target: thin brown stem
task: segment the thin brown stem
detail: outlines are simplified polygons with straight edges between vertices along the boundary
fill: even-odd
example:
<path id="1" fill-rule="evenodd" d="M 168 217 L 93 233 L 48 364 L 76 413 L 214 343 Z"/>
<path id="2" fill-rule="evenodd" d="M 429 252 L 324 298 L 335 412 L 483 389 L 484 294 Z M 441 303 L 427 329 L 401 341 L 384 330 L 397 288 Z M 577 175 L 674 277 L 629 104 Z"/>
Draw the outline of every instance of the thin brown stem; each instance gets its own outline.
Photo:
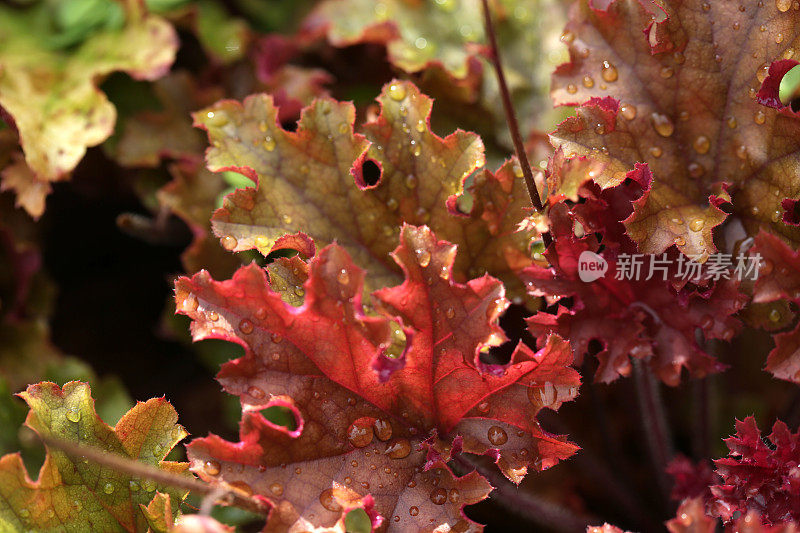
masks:
<path id="1" fill-rule="evenodd" d="M 634 358 L 632 361 L 635 386 L 640 410 L 644 435 L 654 472 L 654 476 L 665 502 L 669 501 L 669 483 L 665 470 L 667 465 L 673 456 L 672 438 L 666 419 L 665 409 L 661 395 L 658 382 L 649 368 L 644 366 L 640 360 Z"/>
<path id="2" fill-rule="evenodd" d="M 533 206 L 538 212 L 543 212 L 543 207 L 527 156 L 506 80 L 489 7 L 488 0 L 482 0 L 482 4 L 486 31 L 490 47 L 490 58 L 494 66 L 499 85 L 502 102 L 510 134 L 514 145 L 517 158 L 521 167 L 528 193 Z M 549 246 L 552 240 L 548 232 L 542 235 L 545 245 Z"/>
<path id="3" fill-rule="evenodd" d="M 192 477 L 176 475 L 136 461 L 92 447 L 81 445 L 73 442 L 40 435 L 39 437 L 46 445 L 60 450 L 74 458 L 85 459 L 110 468 L 115 471 L 124 473 L 141 478 L 149 479 L 162 484 L 191 491 L 205 497 L 213 496 L 216 502 L 234 506 L 257 514 L 264 515 L 268 514 L 268 508 L 263 503 L 240 492 L 221 485 L 204 483 Z"/>
<path id="4" fill-rule="evenodd" d="M 583 516 L 575 512 L 521 490 L 506 479 L 495 469 L 488 469 L 462 455 L 458 455 L 452 459 L 464 474 L 476 469 L 493 486 L 498 497 L 492 500 L 510 511 L 531 521 L 555 531 L 573 532 L 586 530 L 587 526 L 598 521 L 592 517 Z"/>

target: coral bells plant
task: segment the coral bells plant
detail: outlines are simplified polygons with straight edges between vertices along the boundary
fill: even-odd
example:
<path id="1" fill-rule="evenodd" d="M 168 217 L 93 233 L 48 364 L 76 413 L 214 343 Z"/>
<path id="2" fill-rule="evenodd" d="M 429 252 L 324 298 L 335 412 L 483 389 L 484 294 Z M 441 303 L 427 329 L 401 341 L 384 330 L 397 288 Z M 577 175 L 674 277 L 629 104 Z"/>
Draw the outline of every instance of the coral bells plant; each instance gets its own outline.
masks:
<path id="1" fill-rule="evenodd" d="M 795 531 L 800 525 L 800 262 L 797 201 L 800 196 L 800 4 L 791 0 L 732 1 L 542 0 L 329 0 L 282 3 L 271 12 L 257 2 L 43 0 L 0 6 L 0 114 L 0 238 L 0 449 L 0 531 L 246 532 L 589 531 Z M 89 276 L 62 261 L 64 244 Z M 159 396 L 134 405 L 127 393 Z M 86 347 L 86 362 L 65 354 Z M 84 234 L 68 236 L 79 220 Z"/>

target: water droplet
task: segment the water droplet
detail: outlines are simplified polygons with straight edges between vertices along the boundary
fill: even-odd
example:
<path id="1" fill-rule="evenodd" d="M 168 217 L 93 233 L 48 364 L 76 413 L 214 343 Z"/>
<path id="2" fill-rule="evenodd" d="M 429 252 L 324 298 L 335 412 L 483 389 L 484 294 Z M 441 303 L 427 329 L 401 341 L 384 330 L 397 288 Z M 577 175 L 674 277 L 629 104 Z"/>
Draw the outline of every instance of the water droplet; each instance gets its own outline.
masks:
<path id="1" fill-rule="evenodd" d="M 757 216 L 760 212 L 760 210 L 758 206 L 752 206 L 750 210 L 750 211 L 753 216 Z"/>
<path id="2" fill-rule="evenodd" d="M 21 508 L 18 515 L 24 519 L 28 518 L 30 516 L 30 512 L 28 509 L 24 508 Z"/>
<path id="3" fill-rule="evenodd" d="M 404 100 L 406 96 L 406 90 L 404 85 L 398 83 L 392 84 L 389 88 L 389 96 L 394 100 L 398 102 Z"/>
<path id="4" fill-rule="evenodd" d="M 252 386 L 247 389 L 247 394 L 251 396 L 253 398 L 259 400 L 264 398 L 266 394 L 265 393 L 261 388 L 254 386 Z"/>
<path id="5" fill-rule="evenodd" d="M 282 496 L 283 492 L 283 487 L 280 483 L 274 482 L 276 483 L 272 483 L 269 487 L 270 492 L 275 496 L 278 497 Z"/>
<path id="6" fill-rule="evenodd" d="M 242 319 L 239 324 L 239 328 L 241 332 L 245 334 L 249 334 L 253 332 L 254 328 L 253 324 L 250 320 L 246 319 Z"/>
<path id="7" fill-rule="evenodd" d="M 597 123 L 595 126 L 594 130 L 596 134 L 601 135 L 605 135 L 606 131 L 605 125 L 601 123 Z"/>
<path id="8" fill-rule="evenodd" d="M 497 446 L 505 444 L 508 440 L 508 436 L 504 429 L 498 426 L 493 426 L 489 428 L 487 434 L 487 438 L 491 444 Z"/>
<path id="9" fill-rule="evenodd" d="M 703 10 L 704 11 L 708 12 L 709 11 L 711 6 L 710 5 L 708 2 L 703 2 L 701 6 Z"/>
<path id="10" fill-rule="evenodd" d="M 393 459 L 402 459 L 408 456 L 411 452 L 411 444 L 407 439 L 401 438 L 389 444 L 386 449 L 384 453 Z"/>
<path id="11" fill-rule="evenodd" d="M 618 78 L 618 72 L 615 66 L 608 61 L 604 61 L 601 74 L 603 79 L 607 82 L 615 82 Z"/>
<path id="12" fill-rule="evenodd" d="M 338 512 L 342 510 L 341 506 L 336 500 L 333 494 L 333 490 L 329 488 L 321 492 L 319 496 L 319 500 L 323 507 L 329 511 L 334 512 Z"/>
<path id="13" fill-rule="evenodd" d="M 691 221 L 689 226 L 692 231 L 698 232 L 702 230 L 704 226 L 704 220 L 701 218 L 695 218 L 695 219 Z"/>
<path id="14" fill-rule="evenodd" d="M 348 133 L 350 129 L 349 125 L 343 122 L 339 124 L 338 129 L 339 133 L 344 135 Z"/>
<path id="15" fill-rule="evenodd" d="M 275 148 L 276 144 L 275 140 L 272 137 L 268 136 L 264 138 L 262 145 L 266 150 L 272 152 Z"/>
<path id="16" fill-rule="evenodd" d="M 665 66 L 661 68 L 660 72 L 660 76 L 665 79 L 671 78 L 672 77 L 674 73 L 674 69 L 673 68 L 668 66 Z"/>
<path id="17" fill-rule="evenodd" d="M 300 475 L 302 473 L 302 469 L 300 467 L 296 467 L 294 471 L 296 475 Z"/>
<path id="18" fill-rule="evenodd" d="M 653 127 L 658 134 L 663 137 L 668 137 L 672 135 L 674 131 L 674 125 L 667 116 L 659 113 L 653 112 L 650 117 Z"/>
<path id="19" fill-rule="evenodd" d="M 426 129 L 426 125 L 424 121 L 422 120 L 418 120 L 415 128 L 419 133 L 423 133 Z"/>
<path id="20" fill-rule="evenodd" d="M 488 402 L 481 402 L 477 407 L 478 412 L 482 414 L 486 414 L 489 412 L 490 406 Z"/>
<path id="21" fill-rule="evenodd" d="M 365 418 L 360 418 L 355 421 L 349 426 L 347 434 L 349 442 L 355 447 L 362 448 L 370 444 L 373 439 L 373 429 L 371 423 Z"/>
<path id="22" fill-rule="evenodd" d="M 726 121 L 727 124 L 729 128 L 734 129 L 735 129 L 737 125 L 737 121 L 735 117 L 733 116 L 729 116 Z"/>
<path id="23" fill-rule="evenodd" d="M 779 310 L 774 308 L 770 311 L 769 316 L 769 320 L 775 323 L 779 322 L 781 319 L 781 314 Z"/>
<path id="24" fill-rule="evenodd" d="M 305 292 L 303 288 L 301 287 L 294 287 L 293 292 L 294 292 L 296 296 L 300 297 L 304 296 Z"/>
<path id="25" fill-rule="evenodd" d="M 789 10 L 792 4 L 792 0 L 776 0 L 776 6 L 778 10 L 779 11 L 783 13 Z"/>
<path id="26" fill-rule="evenodd" d="M 570 43 L 574 41 L 574 33 L 568 30 L 563 32 L 560 38 L 561 41 L 565 43 Z"/>
<path id="27" fill-rule="evenodd" d="M 390 439 L 392 435 L 392 427 L 390 422 L 384 419 L 376 419 L 373 425 L 374 433 L 377 438 L 381 441 L 386 441 Z"/>
<path id="28" fill-rule="evenodd" d="M 587 75 L 583 77 L 582 84 L 583 82 L 584 87 L 588 88 L 592 88 L 594 85 L 594 79 Z"/>
<path id="29" fill-rule="evenodd" d="M 704 135 L 700 135 L 694 140 L 693 144 L 694 150 L 700 154 L 705 154 L 709 151 L 710 147 L 710 141 L 708 137 Z"/>
<path id="30" fill-rule="evenodd" d="M 108 495 L 112 494 L 114 492 L 115 488 L 113 484 L 109 482 L 105 484 L 103 488 L 103 492 Z"/>
<path id="31" fill-rule="evenodd" d="M 567 92 L 570 94 L 575 94 L 577 91 L 577 87 L 573 84 L 568 84 L 566 88 Z"/>
<path id="32" fill-rule="evenodd" d="M 152 453 L 154 457 L 159 457 L 161 456 L 163 451 L 164 451 L 164 447 L 160 444 L 156 443 L 153 448 L 153 449 Z"/>
<path id="33" fill-rule="evenodd" d="M 282 337 L 280 334 L 276 333 L 272 333 L 270 337 L 272 342 L 276 344 L 281 342 L 282 341 Z"/>
<path id="34" fill-rule="evenodd" d="M 637 109 L 635 105 L 629 104 L 623 104 L 620 108 L 620 112 L 626 120 L 632 120 L 636 117 L 637 113 Z"/>
<path id="35" fill-rule="evenodd" d="M 454 318 L 455 314 L 455 310 L 452 306 L 448 306 L 445 311 L 445 316 L 449 319 L 450 319 Z"/>
<path id="36" fill-rule="evenodd" d="M 205 473 L 211 476 L 217 476 L 221 470 L 221 466 L 219 462 L 213 460 L 205 461 L 204 468 Z"/>
<path id="37" fill-rule="evenodd" d="M 210 321 L 215 322 L 219 320 L 219 316 L 218 313 L 212 310 L 213 311 L 208 311 L 207 315 L 207 319 Z"/>
<path id="38" fill-rule="evenodd" d="M 76 512 L 80 512 L 81 511 L 83 507 L 81 501 L 79 500 L 75 500 L 72 502 L 72 506 L 73 508 Z"/>
<path id="39" fill-rule="evenodd" d="M 430 263 L 431 259 L 431 253 L 424 249 L 420 249 L 415 252 L 417 262 L 419 266 L 423 268 L 427 267 Z"/>
<path id="40" fill-rule="evenodd" d="M 436 505 L 442 505 L 447 502 L 448 499 L 447 490 L 443 488 L 437 488 L 432 490 L 430 494 L 430 501 Z"/>
<path id="41" fill-rule="evenodd" d="M 221 113 L 217 112 L 209 111 L 207 114 L 207 122 L 210 126 L 217 127 L 222 127 L 228 124 L 228 120 L 227 116 Z"/>
<path id="42" fill-rule="evenodd" d="M 677 236 L 674 240 L 674 244 L 678 246 L 684 246 L 686 243 L 684 238 L 680 236 Z"/>
<path id="43" fill-rule="evenodd" d="M 418 180 L 415 175 L 411 174 L 408 174 L 405 179 L 404 182 L 405 186 L 411 189 L 415 188 L 418 184 Z"/>
<path id="44" fill-rule="evenodd" d="M 337 280 L 339 284 L 343 285 L 347 285 L 350 281 L 349 274 L 346 269 L 341 269 L 337 274 Z"/>
<path id="45" fill-rule="evenodd" d="M 75 407 L 71 407 L 73 408 L 68 409 L 66 413 L 66 418 L 70 421 L 74 423 L 78 423 L 80 421 L 81 415 L 79 408 Z"/>
<path id="46" fill-rule="evenodd" d="M 417 516 L 419 513 L 419 509 L 415 506 L 413 506 L 409 508 L 409 514 L 412 516 Z"/>
<path id="47" fill-rule="evenodd" d="M 760 125 L 765 123 L 766 117 L 766 116 L 763 110 L 759 110 L 755 113 L 754 117 L 754 121 L 755 123 Z"/>
<path id="48" fill-rule="evenodd" d="M 237 247 L 238 243 L 237 239 L 234 237 L 229 235 L 221 238 L 220 243 L 223 249 L 227 251 L 233 251 Z"/>
<path id="49" fill-rule="evenodd" d="M 687 168 L 690 176 L 693 178 L 699 178 L 705 173 L 705 169 L 702 164 L 694 162 L 689 164 Z"/>

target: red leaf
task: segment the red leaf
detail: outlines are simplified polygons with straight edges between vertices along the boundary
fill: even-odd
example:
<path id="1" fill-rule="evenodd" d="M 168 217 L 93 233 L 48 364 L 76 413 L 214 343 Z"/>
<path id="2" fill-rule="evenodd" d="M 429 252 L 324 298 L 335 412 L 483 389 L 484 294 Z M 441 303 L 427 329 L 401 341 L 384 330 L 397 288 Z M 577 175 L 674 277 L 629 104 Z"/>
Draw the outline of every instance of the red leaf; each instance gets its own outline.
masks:
<path id="1" fill-rule="evenodd" d="M 717 473 L 722 477 L 722 482 L 711 487 L 712 496 L 707 503 L 707 508 L 711 514 L 728 522 L 737 516 L 752 511 L 760 514 L 765 525 L 800 520 L 800 466 L 800 433 L 791 433 L 783 422 L 777 420 L 769 437 L 770 446 L 763 440 L 752 416 L 736 423 L 737 435 L 724 440 L 730 450 L 729 457 L 716 460 Z"/>
<path id="2" fill-rule="evenodd" d="M 241 268 L 230 281 L 214 282 L 205 272 L 177 281 L 177 309 L 193 318 L 192 329 L 195 340 L 217 337 L 239 343 L 246 348 L 246 357 L 224 364 L 218 378 L 227 391 L 242 398 L 241 443 L 229 443 L 215 436 L 195 440 L 188 449 L 194 470 L 204 478 L 218 478 L 230 483 L 243 483 L 275 504 L 269 524 L 312 524 L 329 526 L 341 518 L 341 505 L 332 505 L 329 490 L 341 488 L 355 499 L 372 494 L 377 512 L 386 518 L 390 530 L 405 531 L 445 524 L 458 530 L 478 528 L 461 514 L 461 506 L 483 500 L 491 487 L 475 473 L 457 479 L 444 463 L 453 454 L 464 452 L 492 455 L 508 478 L 518 482 L 529 467 L 544 469 L 575 452 L 576 446 L 541 430 L 534 416 L 543 407 L 556 408 L 576 395 L 580 376 L 568 367 L 572 359 L 568 344 L 553 336 L 538 353 L 519 345 L 510 365 L 486 367 L 477 360 L 480 349 L 503 341 L 496 317 L 507 305 L 501 283 L 488 275 L 461 285 L 451 280 L 455 246 L 436 239 L 427 227 L 404 226 L 400 245 L 392 254 L 405 273 L 403 285 L 378 291 L 373 295 L 381 316 L 366 316 L 360 303 L 364 272 L 353 264 L 344 249 L 333 243 L 310 260 L 304 302 L 299 308 L 286 303 L 270 288 L 264 271 L 255 265 Z M 264 418 L 263 409 L 281 405 L 294 416 L 296 428 L 281 427 Z M 396 348 L 405 336 L 406 350 Z"/>

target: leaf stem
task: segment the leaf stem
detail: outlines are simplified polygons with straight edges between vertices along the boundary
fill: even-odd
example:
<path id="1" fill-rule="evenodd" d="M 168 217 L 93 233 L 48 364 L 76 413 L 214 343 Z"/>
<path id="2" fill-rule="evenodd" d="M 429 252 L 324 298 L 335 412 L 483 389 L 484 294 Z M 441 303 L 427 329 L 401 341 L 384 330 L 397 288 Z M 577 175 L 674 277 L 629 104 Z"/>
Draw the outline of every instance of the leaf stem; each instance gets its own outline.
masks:
<path id="1" fill-rule="evenodd" d="M 510 511 L 535 523 L 555 531 L 573 532 L 578 531 L 585 531 L 588 526 L 598 521 L 593 517 L 583 516 L 575 512 L 521 490 L 510 482 L 493 468 L 486 468 L 461 454 L 452 459 L 465 473 L 475 470 L 489 481 L 494 488 L 499 497 L 492 500 Z"/>
<path id="2" fill-rule="evenodd" d="M 494 66 L 500 90 L 502 102 L 507 123 L 512 139 L 517 157 L 520 164 L 529 196 L 533 206 L 539 213 L 544 211 L 542 202 L 539 195 L 525 149 L 506 80 L 489 7 L 488 0 L 482 0 L 483 13 L 486 32 L 490 47 L 490 58 Z M 544 233 L 542 238 L 546 246 L 550 245 L 552 241 L 549 233 Z"/>
<path id="3" fill-rule="evenodd" d="M 37 435 L 46 445 L 60 450 L 74 458 L 87 459 L 93 462 L 130 475 L 155 481 L 162 484 L 195 492 L 205 497 L 214 497 L 216 502 L 234 506 L 264 516 L 268 514 L 269 508 L 261 501 L 220 485 L 202 482 L 194 478 L 177 475 L 159 469 L 118 455 L 109 453 L 94 447 L 81 445 L 67 440 L 53 438 L 48 436 Z"/>
<path id="4" fill-rule="evenodd" d="M 636 358 L 632 359 L 635 386 L 646 444 L 653 467 L 656 481 L 665 502 L 669 502 L 670 485 L 665 470 L 666 466 L 673 456 L 672 439 L 670 430 L 666 420 L 665 410 L 658 382 L 648 367 L 643 366 L 642 362 Z"/>

